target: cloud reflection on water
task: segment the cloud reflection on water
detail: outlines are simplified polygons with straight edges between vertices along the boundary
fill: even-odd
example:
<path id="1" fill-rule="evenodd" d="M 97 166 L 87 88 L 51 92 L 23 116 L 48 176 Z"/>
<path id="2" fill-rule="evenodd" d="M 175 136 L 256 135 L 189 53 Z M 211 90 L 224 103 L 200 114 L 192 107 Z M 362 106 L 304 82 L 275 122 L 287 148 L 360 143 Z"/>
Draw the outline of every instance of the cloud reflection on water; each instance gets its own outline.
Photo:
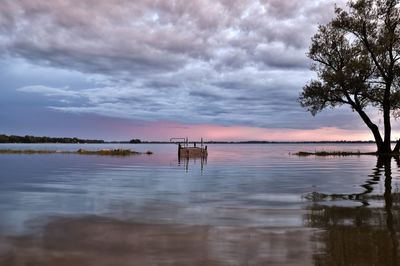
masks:
<path id="1" fill-rule="evenodd" d="M 0 265 L 14 266 L 28 264 L 39 265 L 213 265 L 312 265 L 397 265 L 399 252 L 398 244 L 400 228 L 398 219 L 400 198 L 398 188 L 400 160 L 377 160 L 372 156 L 341 158 L 301 158 L 287 154 L 305 148 L 316 150 L 316 146 L 280 145 L 212 145 L 207 162 L 202 172 L 200 161 L 178 162 L 175 146 L 163 146 L 151 157 L 116 158 L 69 156 L 0 156 L 0 166 L 7 175 L 1 177 L 0 212 Z M 313 191 L 325 197 L 308 198 L 303 196 Z M 23 230 L 13 230 L 12 226 L 19 223 Z M 329 146 L 324 149 L 336 149 Z"/>
<path id="2" fill-rule="evenodd" d="M 0 255 L 0 265 L 16 266 L 21 265 L 71 265 L 80 266 L 95 265 L 229 265 L 309 265 L 311 244 L 304 244 L 309 243 L 310 235 L 310 230 L 271 230 L 263 228 L 250 228 L 199 226 L 140 224 L 101 217 L 91 217 L 65 218 L 61 217 L 49 221 L 38 233 L 20 236 L 6 237 L 1 238 Z"/>

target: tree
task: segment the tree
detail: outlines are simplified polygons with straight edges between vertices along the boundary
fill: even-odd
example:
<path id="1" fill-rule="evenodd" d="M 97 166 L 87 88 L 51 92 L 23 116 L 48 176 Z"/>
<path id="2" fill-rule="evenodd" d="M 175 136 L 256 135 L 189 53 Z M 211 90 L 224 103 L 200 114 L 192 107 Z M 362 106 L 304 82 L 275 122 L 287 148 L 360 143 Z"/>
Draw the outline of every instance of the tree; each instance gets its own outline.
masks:
<path id="1" fill-rule="evenodd" d="M 317 73 L 318 79 L 310 81 L 303 89 L 299 98 L 299 103 L 314 115 L 326 108 L 347 105 L 356 112 L 371 131 L 375 139 L 378 154 L 399 153 L 400 149 L 400 139 L 393 150 L 391 146 L 391 121 L 400 115 L 400 13 L 399 0 L 358 0 L 348 2 L 348 11 L 335 7 L 335 16 L 329 24 L 319 26 L 318 31 L 312 39 L 308 56 L 313 62 L 312 69 Z M 367 112 L 371 109 L 378 110 L 383 122 L 382 137 L 380 129 Z"/>

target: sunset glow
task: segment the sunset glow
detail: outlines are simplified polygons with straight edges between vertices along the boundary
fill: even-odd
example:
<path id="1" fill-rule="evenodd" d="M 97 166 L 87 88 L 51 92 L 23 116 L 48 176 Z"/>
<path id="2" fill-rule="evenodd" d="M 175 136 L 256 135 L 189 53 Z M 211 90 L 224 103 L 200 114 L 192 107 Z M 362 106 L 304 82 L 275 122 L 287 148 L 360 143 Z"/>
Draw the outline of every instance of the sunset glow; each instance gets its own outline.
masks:
<path id="1" fill-rule="evenodd" d="M 360 140 L 365 141 L 373 139 L 367 130 L 347 130 L 335 128 L 323 128 L 311 130 L 289 129 L 269 129 L 253 127 L 231 126 L 205 125 L 194 125 L 180 124 L 169 122 L 154 122 L 152 123 L 145 123 L 138 125 L 132 125 L 127 127 L 122 124 L 117 128 L 123 135 L 130 131 L 132 136 L 136 136 L 144 139 L 158 141 L 167 141 L 171 138 L 178 137 L 188 137 L 192 140 L 199 140 L 203 138 L 208 141 L 246 141 L 250 140 L 263 141 L 327 141 L 344 140 L 355 141 Z"/>

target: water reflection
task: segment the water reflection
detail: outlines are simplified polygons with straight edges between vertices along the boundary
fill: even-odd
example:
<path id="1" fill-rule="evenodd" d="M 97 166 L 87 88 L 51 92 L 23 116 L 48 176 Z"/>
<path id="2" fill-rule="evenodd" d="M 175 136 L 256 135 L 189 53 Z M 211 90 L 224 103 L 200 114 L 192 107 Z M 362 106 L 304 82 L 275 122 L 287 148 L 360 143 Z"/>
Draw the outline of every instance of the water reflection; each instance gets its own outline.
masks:
<path id="1" fill-rule="evenodd" d="M 324 199 L 330 198 L 331 200 L 344 199 L 355 201 L 360 201 L 363 205 L 355 207 L 329 206 L 326 201 L 314 201 L 309 207 L 310 212 L 305 217 L 305 221 L 308 227 L 324 229 L 313 237 L 317 247 L 313 257 L 315 265 L 398 265 L 399 261 L 399 238 L 400 226 L 399 219 L 400 193 L 392 191 L 392 163 L 394 160 L 397 164 L 397 168 L 400 168 L 400 158 L 382 157 L 377 159 L 376 167 L 374 168 L 370 177 L 362 186 L 366 191 L 356 194 L 340 194 L 328 195 L 318 194 Z M 384 177 L 384 195 L 373 195 L 374 186 Z M 372 201 L 382 201 L 385 206 L 381 207 L 369 206 Z"/>
<path id="2" fill-rule="evenodd" d="M 184 157 L 178 156 L 178 165 L 180 166 L 184 166 L 184 167 L 187 173 L 189 170 L 189 166 L 191 161 L 194 165 L 197 165 L 197 163 L 200 163 L 200 169 L 202 173 L 204 169 L 204 168 L 207 164 L 207 156 L 189 157 Z"/>
<path id="3" fill-rule="evenodd" d="M 140 149 L 156 151 L 152 156 L 137 156 L 126 158 L 115 158 L 71 156 L 0 156 L 0 265 L 14 266 L 21 265 L 218 265 L 334 265 L 394 265 L 398 263 L 398 245 L 400 193 L 395 189 L 400 177 L 398 170 L 400 163 L 398 158 L 376 160 L 370 156 L 343 158 L 301 158 L 287 155 L 292 151 L 320 149 L 313 146 L 300 147 L 291 145 L 216 145 L 211 147 L 208 160 L 195 159 L 178 161 L 175 146 L 164 145 Z M 351 149 L 351 146 L 342 146 L 338 150 Z M 327 150 L 336 150 L 328 146 Z M 305 197 L 311 191 L 317 191 Z"/>
<path id="4" fill-rule="evenodd" d="M 38 232 L 21 236 L 4 237 L 0 239 L 0 265 L 14 266 L 23 265 L 60 266 L 64 265 L 85 266 L 94 265 L 98 266 L 107 265 L 212 265 L 310 265 L 311 261 L 309 240 L 311 231 L 303 230 L 290 230 L 278 231 L 259 228 L 221 227 L 206 226 L 167 225 L 143 224 L 109 218 L 88 216 L 76 218 L 57 218 L 50 221 Z"/>

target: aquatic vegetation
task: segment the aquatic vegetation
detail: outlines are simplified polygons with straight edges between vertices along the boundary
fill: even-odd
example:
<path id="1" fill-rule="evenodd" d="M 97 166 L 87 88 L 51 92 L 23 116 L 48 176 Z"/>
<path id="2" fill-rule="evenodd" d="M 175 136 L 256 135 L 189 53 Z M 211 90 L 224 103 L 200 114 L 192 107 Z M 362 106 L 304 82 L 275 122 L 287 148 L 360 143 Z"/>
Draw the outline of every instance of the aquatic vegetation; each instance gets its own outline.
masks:
<path id="1" fill-rule="evenodd" d="M 142 154 L 139 152 L 134 151 L 127 149 L 106 149 L 98 150 L 92 151 L 94 150 L 89 150 L 79 149 L 76 153 L 83 155 L 97 155 L 120 156 L 127 156 L 137 154 Z"/>
<path id="2" fill-rule="evenodd" d="M 320 157 L 327 156 L 352 156 L 371 155 L 377 155 L 377 153 L 375 152 L 366 152 L 354 151 L 356 152 L 348 151 L 321 151 L 309 152 L 302 151 L 292 154 L 295 155 L 304 157 L 311 156 L 322 156 Z"/>
<path id="3" fill-rule="evenodd" d="M 57 151 L 47 150 L 30 150 L 32 149 L 24 150 L 6 149 L 1 149 L 0 152 L 0 154 L 46 154 L 57 153 Z"/>
<path id="4" fill-rule="evenodd" d="M 110 149 L 92 150 L 88 150 L 80 149 L 76 151 L 68 151 L 46 150 L 34 150 L 30 149 L 26 150 L 8 149 L 2 149 L 1 151 L 0 149 L 0 154 L 70 154 L 89 155 L 112 156 L 126 156 L 146 154 L 150 155 L 154 153 L 150 151 L 143 152 L 145 153 L 135 151 L 128 149 Z"/>

